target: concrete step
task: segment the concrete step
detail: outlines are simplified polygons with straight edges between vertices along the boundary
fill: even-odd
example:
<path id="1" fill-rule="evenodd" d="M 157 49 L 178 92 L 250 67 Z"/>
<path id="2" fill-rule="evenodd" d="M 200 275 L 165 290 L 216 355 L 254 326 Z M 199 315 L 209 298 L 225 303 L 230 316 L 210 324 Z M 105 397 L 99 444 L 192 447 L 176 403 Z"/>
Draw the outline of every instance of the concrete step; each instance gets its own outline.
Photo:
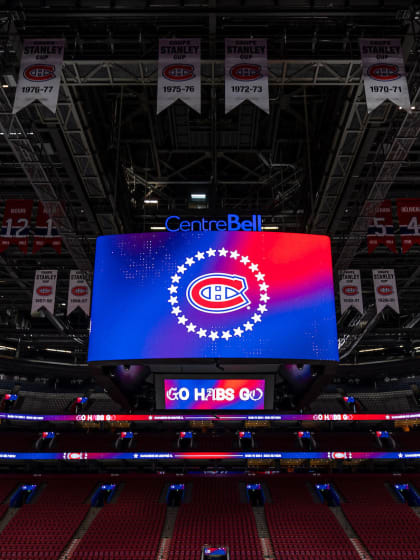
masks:
<path id="1" fill-rule="evenodd" d="M 16 514 L 19 510 L 19 508 L 11 508 L 9 507 L 5 514 L 0 521 L 0 532 L 4 529 L 9 522 Z"/>
<path id="2" fill-rule="evenodd" d="M 342 527 L 346 533 L 349 539 L 359 556 L 363 560 L 372 560 L 368 552 L 365 548 L 360 539 L 349 522 L 341 508 L 342 507 L 329 507 L 330 510 L 334 515 L 339 523 Z"/>
<path id="3" fill-rule="evenodd" d="M 265 512 L 264 507 L 253 507 L 252 509 L 254 516 L 257 530 L 260 540 L 264 558 L 267 560 L 275 558 L 274 553 L 270 535 L 266 521 Z"/>

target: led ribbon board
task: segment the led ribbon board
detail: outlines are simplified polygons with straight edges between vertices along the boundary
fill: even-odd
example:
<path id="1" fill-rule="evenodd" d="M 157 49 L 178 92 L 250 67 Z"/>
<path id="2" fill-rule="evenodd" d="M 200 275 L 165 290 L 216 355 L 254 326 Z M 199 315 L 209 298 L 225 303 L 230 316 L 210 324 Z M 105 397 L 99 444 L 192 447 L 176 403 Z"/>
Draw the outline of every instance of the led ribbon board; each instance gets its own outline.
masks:
<path id="1" fill-rule="evenodd" d="M 67 452 L 8 452 L 0 451 L 0 461 L 7 460 L 62 460 L 73 461 L 96 460 L 199 460 L 226 459 L 230 460 L 267 459 L 314 459 L 337 460 L 368 459 L 420 459 L 420 451 L 368 452 L 340 451 L 316 452 L 201 452 L 139 452 L 135 453 L 125 452 L 77 452 L 73 451 Z"/>
<path id="2" fill-rule="evenodd" d="M 92 363 L 124 363 L 140 360 L 174 360 L 211 358 L 304 361 L 337 361 L 338 353 L 330 242 L 327 236 L 285 233 L 247 232 L 193 232 L 134 234 L 101 237 L 97 239 L 88 361 Z"/>
<path id="3" fill-rule="evenodd" d="M 135 422 L 159 422 L 163 421 L 172 422 L 201 420 L 220 421 L 232 421 L 236 422 L 247 421 L 254 421 L 258 420 L 279 422 L 284 421 L 288 422 L 292 421 L 296 422 L 303 421 L 337 421 L 341 422 L 399 420 L 416 419 L 420 418 L 420 413 L 368 414 L 332 414 L 334 413 L 267 415 L 221 415 L 203 414 L 199 415 L 139 414 L 93 414 L 63 415 L 47 415 L 4 413 L 0 413 L 0 419 L 16 420 L 20 421 L 71 422 L 120 422 L 124 421 Z"/>

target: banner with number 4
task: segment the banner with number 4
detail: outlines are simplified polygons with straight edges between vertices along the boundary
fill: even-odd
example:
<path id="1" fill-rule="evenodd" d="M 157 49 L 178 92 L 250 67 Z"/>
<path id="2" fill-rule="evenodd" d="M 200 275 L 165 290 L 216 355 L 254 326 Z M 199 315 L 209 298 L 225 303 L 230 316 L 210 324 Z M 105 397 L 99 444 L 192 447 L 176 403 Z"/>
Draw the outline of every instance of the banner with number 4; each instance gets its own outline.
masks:
<path id="1" fill-rule="evenodd" d="M 405 253 L 415 244 L 420 244 L 420 199 L 413 198 L 415 199 L 397 199 L 397 208 L 400 230 L 402 248 L 402 252 Z"/>

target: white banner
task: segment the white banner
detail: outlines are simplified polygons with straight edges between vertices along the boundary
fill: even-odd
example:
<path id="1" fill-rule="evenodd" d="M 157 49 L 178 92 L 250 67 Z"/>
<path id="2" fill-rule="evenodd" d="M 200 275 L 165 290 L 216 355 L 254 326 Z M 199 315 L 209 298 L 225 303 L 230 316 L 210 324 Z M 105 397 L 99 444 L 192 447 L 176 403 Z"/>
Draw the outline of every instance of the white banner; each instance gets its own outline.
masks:
<path id="1" fill-rule="evenodd" d="M 90 312 L 90 306 L 91 296 L 89 284 L 86 279 L 86 273 L 79 270 L 70 270 L 67 310 L 67 316 L 78 307 L 89 317 Z"/>
<path id="2" fill-rule="evenodd" d="M 179 99 L 199 113 L 201 113 L 201 66 L 200 39 L 174 39 L 159 39 L 159 52 L 157 98 L 157 114 Z"/>
<path id="3" fill-rule="evenodd" d="M 57 270 L 37 270 L 35 273 L 35 277 L 33 295 L 31 313 L 32 314 L 38 313 L 43 306 L 54 315 L 57 275 Z"/>
<path id="4" fill-rule="evenodd" d="M 374 287 L 377 313 L 380 313 L 384 308 L 388 306 L 398 313 L 399 313 L 399 306 L 395 274 L 394 269 L 375 269 L 372 271 Z"/>
<path id="5" fill-rule="evenodd" d="M 269 89 L 267 59 L 267 41 L 264 39 L 225 39 L 225 113 L 227 113 L 244 101 L 248 100 L 267 113 L 269 113 Z"/>
<path id="6" fill-rule="evenodd" d="M 362 314 L 363 312 L 363 303 L 360 270 L 353 269 L 339 270 L 339 281 L 340 299 L 341 313 L 343 314 L 348 308 L 353 307 Z"/>
<path id="7" fill-rule="evenodd" d="M 405 110 L 410 111 L 410 102 L 405 69 L 401 44 L 399 39 L 360 39 L 360 47 L 362 59 L 364 87 L 365 91 L 368 113 L 372 111 L 383 102 L 388 99 Z"/>
<path id="8" fill-rule="evenodd" d="M 16 113 L 34 101 L 38 100 L 55 114 L 56 109 L 60 85 L 61 72 L 64 50 L 65 39 L 28 39 L 24 41 L 18 80 L 13 109 L 13 113 Z"/>

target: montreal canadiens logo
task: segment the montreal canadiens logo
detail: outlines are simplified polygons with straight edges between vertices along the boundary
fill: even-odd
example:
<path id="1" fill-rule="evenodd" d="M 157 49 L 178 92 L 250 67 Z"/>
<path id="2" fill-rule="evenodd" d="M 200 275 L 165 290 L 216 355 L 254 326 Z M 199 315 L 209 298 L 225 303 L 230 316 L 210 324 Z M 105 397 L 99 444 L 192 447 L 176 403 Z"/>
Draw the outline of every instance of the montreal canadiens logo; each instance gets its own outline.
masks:
<path id="1" fill-rule="evenodd" d="M 247 255 L 241 255 L 236 249 L 216 248 L 210 248 L 197 251 L 194 255 L 186 257 L 176 268 L 176 273 L 170 276 L 171 282 L 168 288 L 171 311 L 180 326 L 184 328 L 189 335 L 204 338 L 210 338 L 213 343 L 220 338 L 227 342 L 236 337 L 240 338 L 253 331 L 264 319 L 264 315 L 268 310 L 269 300 L 267 279 L 259 264 Z M 199 274 L 204 269 L 208 274 Z M 209 269 L 215 272 L 208 273 Z"/>
<path id="2" fill-rule="evenodd" d="M 393 292 L 393 287 L 389 285 L 382 285 L 384 286 L 380 286 L 377 288 L 377 292 L 381 295 L 385 296 L 387 295 L 391 295 Z"/>
<path id="3" fill-rule="evenodd" d="M 379 63 L 370 66 L 367 71 L 368 75 L 373 79 L 379 81 L 391 81 L 400 78 L 399 69 L 398 65 L 383 63 Z"/>
<path id="4" fill-rule="evenodd" d="M 355 286 L 344 286 L 342 289 L 342 290 L 344 294 L 349 296 L 353 296 L 358 294 L 358 288 Z"/>
<path id="5" fill-rule="evenodd" d="M 24 77 L 28 80 L 37 82 L 46 81 L 56 78 L 55 72 L 54 74 L 55 69 L 55 65 L 41 64 L 33 64 L 33 65 L 26 67 L 23 73 Z"/>
<path id="6" fill-rule="evenodd" d="M 163 77 L 169 80 L 174 81 L 184 81 L 189 80 L 195 77 L 194 70 L 194 66 L 189 64 L 172 64 L 165 67 L 162 72 Z"/>
<path id="7" fill-rule="evenodd" d="M 242 63 L 234 66 L 230 69 L 230 73 L 231 77 L 235 80 L 242 81 L 253 81 L 262 78 L 261 70 L 261 66 L 256 64 Z"/>
<path id="8" fill-rule="evenodd" d="M 72 296 L 73 295 L 79 297 L 86 296 L 88 291 L 86 286 L 76 286 L 71 289 Z"/>
<path id="9" fill-rule="evenodd" d="M 36 293 L 41 296 L 48 296 L 52 294 L 52 287 L 50 286 L 41 286 L 36 289 Z"/>
<path id="10" fill-rule="evenodd" d="M 251 303 L 245 294 L 248 287 L 246 279 L 243 277 L 220 273 L 214 273 L 200 276 L 191 282 L 188 287 L 186 292 L 187 300 L 195 309 L 208 313 L 228 313 L 243 308 Z"/>

